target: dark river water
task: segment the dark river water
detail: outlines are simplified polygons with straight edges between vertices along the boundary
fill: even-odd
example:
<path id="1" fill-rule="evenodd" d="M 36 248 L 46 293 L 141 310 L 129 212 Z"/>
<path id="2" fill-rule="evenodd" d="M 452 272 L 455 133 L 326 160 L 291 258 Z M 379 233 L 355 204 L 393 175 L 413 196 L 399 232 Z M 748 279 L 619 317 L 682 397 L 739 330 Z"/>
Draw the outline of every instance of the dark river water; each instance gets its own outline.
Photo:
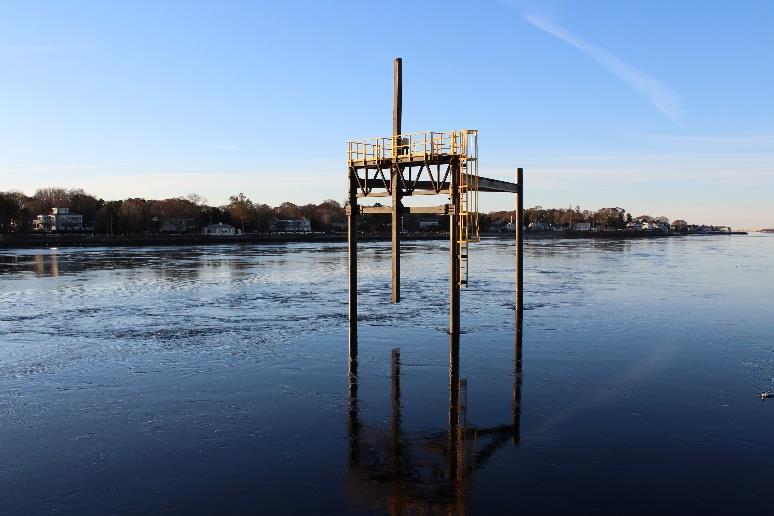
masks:
<path id="1" fill-rule="evenodd" d="M 525 310 L 521 339 L 515 333 L 513 242 L 490 239 L 471 247 L 470 288 L 462 292 L 462 335 L 457 345 L 448 335 L 448 246 L 443 242 L 406 243 L 403 256 L 403 302 L 389 303 L 389 244 L 361 244 L 359 338 L 356 357 L 349 357 L 346 317 L 346 247 L 340 244 L 0 251 L 0 514 L 258 513 L 263 514 L 424 513 L 770 513 L 774 479 L 774 399 L 762 401 L 757 394 L 774 386 L 774 236 L 750 235 L 619 241 L 558 240 L 525 242 Z"/>

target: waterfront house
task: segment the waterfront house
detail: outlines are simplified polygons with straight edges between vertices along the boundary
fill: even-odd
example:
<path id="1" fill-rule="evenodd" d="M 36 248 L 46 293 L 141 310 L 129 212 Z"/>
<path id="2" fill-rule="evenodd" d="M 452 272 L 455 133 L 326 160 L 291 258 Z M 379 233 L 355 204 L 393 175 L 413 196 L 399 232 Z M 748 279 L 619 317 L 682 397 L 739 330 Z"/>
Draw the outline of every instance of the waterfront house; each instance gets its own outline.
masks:
<path id="1" fill-rule="evenodd" d="M 183 218 L 171 217 L 162 219 L 160 222 L 158 231 L 161 233 L 184 233 L 197 230 L 198 226 L 196 219 L 190 218 Z"/>
<path id="2" fill-rule="evenodd" d="M 84 230 L 83 221 L 83 216 L 79 214 L 70 213 L 68 208 L 52 208 L 51 214 L 42 214 L 37 216 L 33 221 L 33 231 L 46 233 L 65 232 L 75 232 Z"/>
<path id="3" fill-rule="evenodd" d="M 589 222 L 577 222 L 572 225 L 572 230 L 577 231 L 591 231 L 591 223 Z"/>
<path id="4" fill-rule="evenodd" d="M 275 219 L 270 220 L 269 229 L 270 232 L 281 233 L 304 233 L 311 232 L 311 221 L 305 218 L 299 219 Z"/>
<path id="5" fill-rule="evenodd" d="M 235 234 L 235 228 L 228 224 L 219 223 L 217 224 L 211 224 L 204 227 L 202 232 L 207 235 L 230 236 Z"/>
<path id="6" fill-rule="evenodd" d="M 50 233 L 55 231 L 56 223 L 56 219 L 53 215 L 47 214 L 41 214 L 36 217 L 33 221 L 33 231 L 37 232 Z"/>
<path id="7" fill-rule="evenodd" d="M 425 219 L 427 220 L 422 220 L 418 221 L 418 226 L 421 231 L 437 230 L 441 227 L 438 220 L 429 220 Z"/>
<path id="8" fill-rule="evenodd" d="M 544 223 L 540 222 L 529 223 L 528 230 L 531 231 L 547 231 L 551 229 L 550 226 Z"/>
<path id="9" fill-rule="evenodd" d="M 346 233 L 348 229 L 348 223 L 335 222 L 330 224 L 331 231 L 335 233 Z"/>
<path id="10" fill-rule="evenodd" d="M 502 220 L 497 220 L 491 222 L 488 227 L 489 231 L 494 232 L 502 232 L 503 222 Z"/>
<path id="11" fill-rule="evenodd" d="M 502 230 L 505 232 L 514 233 L 515 233 L 516 228 L 516 224 L 513 220 L 513 216 L 511 216 L 510 221 L 504 225 Z"/>

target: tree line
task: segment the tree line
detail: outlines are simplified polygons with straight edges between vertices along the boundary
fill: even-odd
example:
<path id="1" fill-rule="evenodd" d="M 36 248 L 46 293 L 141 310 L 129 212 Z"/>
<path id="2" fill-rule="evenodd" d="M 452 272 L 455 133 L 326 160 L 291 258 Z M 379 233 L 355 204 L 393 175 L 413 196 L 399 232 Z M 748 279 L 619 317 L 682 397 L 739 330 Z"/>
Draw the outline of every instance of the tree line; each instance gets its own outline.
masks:
<path id="1" fill-rule="evenodd" d="M 159 200 L 147 200 L 142 198 L 108 201 L 93 196 L 81 189 L 51 188 L 38 189 L 31 197 L 17 191 L 0 192 L 0 233 L 27 233 L 32 231 L 32 220 L 38 215 L 51 213 L 52 208 L 69 208 L 71 213 L 82 215 L 87 229 L 100 234 L 134 234 L 159 232 L 166 220 L 177 219 L 189 220 L 188 228 L 194 228 L 220 223 L 229 224 L 245 232 L 267 232 L 272 219 L 309 219 L 313 231 L 333 232 L 345 230 L 346 220 L 344 206 L 336 200 L 328 199 L 319 204 L 297 205 L 288 201 L 273 207 L 266 204 L 255 202 L 242 193 L 231 196 L 227 205 L 209 206 L 204 198 L 196 194 Z M 524 216 L 525 225 L 540 223 L 557 226 L 569 226 L 577 222 L 589 222 L 598 228 L 621 229 L 633 220 L 638 221 L 670 222 L 664 217 L 652 217 L 645 215 L 634 217 L 623 208 L 605 208 L 595 211 L 583 210 L 579 207 L 560 209 L 536 207 L 525 209 Z M 388 231 L 390 226 L 390 216 L 386 214 L 370 214 L 359 217 L 358 230 L 376 233 Z M 515 211 L 496 211 L 479 215 L 480 228 L 485 231 L 499 224 L 515 220 Z M 434 216 L 405 214 L 402 218 L 402 230 L 418 231 L 420 220 L 432 219 Z M 438 216 L 439 230 L 448 230 L 448 217 Z"/>
<path id="2" fill-rule="evenodd" d="M 631 222 L 650 222 L 670 224 L 669 218 L 662 216 L 652 216 L 645 214 L 634 217 L 623 208 L 619 207 L 609 208 L 603 208 L 596 211 L 584 210 L 579 206 L 565 208 L 544 208 L 540 206 L 524 209 L 524 225 L 528 226 L 534 223 L 544 224 L 550 226 L 569 227 L 576 223 L 586 222 L 596 227 L 612 230 L 624 229 Z M 513 211 L 501 211 L 491 212 L 482 217 L 489 219 L 481 223 L 482 227 L 498 221 L 506 221 L 515 220 L 515 210 Z M 675 221 L 684 224 L 684 221 Z"/>
<path id="3" fill-rule="evenodd" d="M 128 198 L 123 200 L 107 201 L 89 194 L 81 189 L 41 188 L 30 197 L 19 191 L 0 192 L 0 233 L 27 233 L 32 231 L 32 221 L 38 215 L 51 213 L 52 208 L 69 208 L 70 213 L 82 215 L 86 227 L 91 231 L 102 234 L 133 234 L 158 232 L 165 222 L 173 219 L 189 221 L 188 228 L 195 228 L 217 223 L 230 224 L 246 232 L 267 231 L 272 218 L 309 218 L 312 222 L 312 230 L 325 231 L 344 222 L 344 209 L 336 200 L 326 200 L 319 204 L 309 204 L 300 206 L 287 202 L 275 207 L 254 202 L 242 193 L 230 197 L 227 204 L 219 206 L 210 206 L 203 197 L 196 194 L 159 200 L 139 198 Z"/>

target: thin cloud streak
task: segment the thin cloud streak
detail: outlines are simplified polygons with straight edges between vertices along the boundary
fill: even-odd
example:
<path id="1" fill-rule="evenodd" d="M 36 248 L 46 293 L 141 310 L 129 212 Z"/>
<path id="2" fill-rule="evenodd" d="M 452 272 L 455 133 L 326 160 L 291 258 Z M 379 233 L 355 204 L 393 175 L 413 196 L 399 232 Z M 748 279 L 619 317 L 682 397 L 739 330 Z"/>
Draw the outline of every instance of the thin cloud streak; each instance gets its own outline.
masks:
<path id="1" fill-rule="evenodd" d="M 649 134 L 642 134 L 641 137 L 659 141 L 664 141 L 677 144 L 698 145 L 727 146 L 774 148 L 774 135 L 769 134 L 749 136 L 691 136 L 671 135 Z"/>
<path id="2" fill-rule="evenodd" d="M 647 99 L 651 104 L 668 117 L 675 122 L 679 121 L 683 114 L 681 98 L 667 86 L 649 75 L 626 63 L 610 52 L 587 41 L 571 33 L 562 27 L 551 22 L 541 17 L 530 15 L 525 15 L 525 19 L 534 26 L 582 51 L 584 54 L 604 67 L 614 75 L 631 86 L 634 90 Z"/>

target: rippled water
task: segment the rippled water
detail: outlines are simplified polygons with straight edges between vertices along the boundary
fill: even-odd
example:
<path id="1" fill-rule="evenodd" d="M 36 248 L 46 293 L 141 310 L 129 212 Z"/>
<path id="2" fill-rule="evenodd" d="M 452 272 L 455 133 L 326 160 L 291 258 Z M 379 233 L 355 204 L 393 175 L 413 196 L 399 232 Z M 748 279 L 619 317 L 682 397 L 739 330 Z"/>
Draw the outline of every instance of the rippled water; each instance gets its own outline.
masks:
<path id="1" fill-rule="evenodd" d="M 389 304 L 389 244 L 360 245 L 360 333 L 356 365 L 349 361 L 346 328 L 346 247 L 337 244 L 0 251 L 0 512 L 98 514 L 164 512 L 351 513 L 440 511 L 558 513 L 766 512 L 774 463 L 774 400 L 760 401 L 755 393 L 774 388 L 774 237 L 751 235 L 620 241 L 527 241 L 525 252 L 525 310 L 520 362 L 514 359 L 513 242 L 488 239 L 471 250 L 471 287 L 463 292 L 459 362 L 447 334 L 448 247 L 442 242 L 406 243 L 403 256 L 403 302 Z M 399 374 L 392 373 L 391 356 L 400 349 Z M 461 388 L 451 390 L 458 365 Z"/>

